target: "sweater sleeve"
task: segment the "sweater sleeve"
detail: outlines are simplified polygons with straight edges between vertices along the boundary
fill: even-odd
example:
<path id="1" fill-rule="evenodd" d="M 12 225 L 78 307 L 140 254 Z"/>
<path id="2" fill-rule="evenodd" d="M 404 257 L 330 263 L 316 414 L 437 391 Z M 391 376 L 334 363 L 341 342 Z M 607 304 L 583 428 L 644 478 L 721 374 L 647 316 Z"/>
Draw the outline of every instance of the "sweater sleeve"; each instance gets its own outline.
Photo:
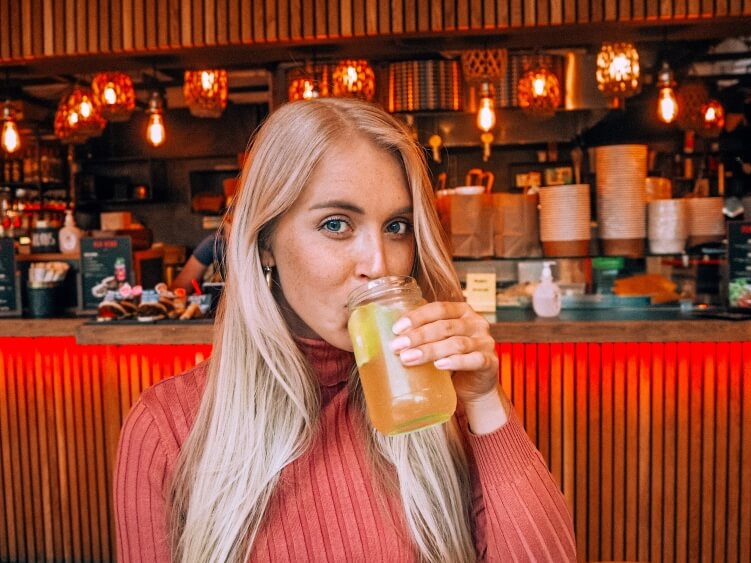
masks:
<path id="1" fill-rule="evenodd" d="M 535 448 L 512 409 L 507 422 L 496 431 L 480 437 L 467 431 L 470 448 L 475 461 L 474 496 L 474 511 L 478 553 L 481 560 L 494 561 L 516 560 L 521 561 L 577 561 L 572 519 L 562 494 L 549 472 L 541 455 Z"/>
<path id="2" fill-rule="evenodd" d="M 167 456 L 154 418 L 142 400 L 134 405 L 122 427 L 115 472 L 114 501 L 117 536 L 117 559 L 121 562 L 167 562 L 171 561 L 167 529 L 165 494 L 165 485 L 167 474 Z"/>

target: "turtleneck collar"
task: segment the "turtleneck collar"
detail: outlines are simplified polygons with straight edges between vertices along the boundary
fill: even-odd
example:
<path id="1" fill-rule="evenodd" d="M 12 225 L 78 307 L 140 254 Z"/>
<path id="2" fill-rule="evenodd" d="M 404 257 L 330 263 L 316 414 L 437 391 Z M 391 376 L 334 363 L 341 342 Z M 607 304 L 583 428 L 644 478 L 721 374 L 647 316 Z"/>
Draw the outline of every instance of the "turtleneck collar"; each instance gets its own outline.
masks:
<path id="1" fill-rule="evenodd" d="M 336 348 L 324 340 L 294 336 L 295 340 L 311 364 L 322 386 L 329 387 L 335 386 L 347 381 L 354 362 L 354 357 L 353 353 Z"/>

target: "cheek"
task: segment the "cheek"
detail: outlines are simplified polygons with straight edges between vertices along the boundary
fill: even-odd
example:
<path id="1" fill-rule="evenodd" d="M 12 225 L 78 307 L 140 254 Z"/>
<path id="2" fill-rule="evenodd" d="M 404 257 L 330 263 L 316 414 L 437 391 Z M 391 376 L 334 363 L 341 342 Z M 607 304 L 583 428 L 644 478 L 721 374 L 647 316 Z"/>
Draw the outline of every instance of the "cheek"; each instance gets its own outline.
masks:
<path id="1" fill-rule="evenodd" d="M 410 244 L 402 243 L 395 244 L 390 250 L 388 257 L 389 271 L 396 274 L 407 275 L 411 276 L 415 258 L 414 243 L 408 243 Z"/>
<path id="2" fill-rule="evenodd" d="M 327 297 L 339 282 L 338 275 L 344 270 L 337 262 L 337 254 L 330 252 L 322 252 L 320 248 L 312 247 L 302 247 L 298 245 L 288 245 L 277 261 L 282 290 L 288 302 L 295 308 L 297 313 L 303 315 L 307 312 L 315 311 L 319 304 L 325 301 Z"/>

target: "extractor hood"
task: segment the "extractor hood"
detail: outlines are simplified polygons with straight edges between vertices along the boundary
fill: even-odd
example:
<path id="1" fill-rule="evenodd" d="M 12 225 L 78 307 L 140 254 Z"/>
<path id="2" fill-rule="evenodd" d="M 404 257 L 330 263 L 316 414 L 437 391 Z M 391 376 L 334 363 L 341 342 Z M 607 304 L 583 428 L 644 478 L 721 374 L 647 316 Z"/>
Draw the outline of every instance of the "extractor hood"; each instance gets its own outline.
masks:
<path id="1" fill-rule="evenodd" d="M 496 110 L 497 120 L 493 144 L 499 145 L 544 143 L 549 141 L 564 142 L 572 140 L 601 120 L 611 110 L 607 98 L 600 93 L 595 81 L 596 56 L 582 49 L 559 51 L 553 53 L 564 57 L 564 106 L 550 118 L 544 119 L 529 115 L 518 108 L 501 108 Z M 415 115 L 415 122 L 421 143 L 427 144 L 430 136 L 439 134 L 445 147 L 477 146 L 481 143 L 480 133 L 475 124 L 475 114 L 468 112 L 443 112 L 439 113 L 422 113 Z M 473 105 L 471 101 L 465 107 Z"/>

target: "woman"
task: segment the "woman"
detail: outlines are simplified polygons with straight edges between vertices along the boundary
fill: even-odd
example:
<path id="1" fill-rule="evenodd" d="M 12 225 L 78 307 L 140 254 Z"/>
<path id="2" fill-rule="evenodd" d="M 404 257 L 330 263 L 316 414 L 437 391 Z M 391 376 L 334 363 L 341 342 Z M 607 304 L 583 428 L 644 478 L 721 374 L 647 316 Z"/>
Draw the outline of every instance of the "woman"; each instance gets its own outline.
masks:
<path id="1" fill-rule="evenodd" d="M 353 100 L 323 99 L 286 105 L 271 115 L 255 136 L 231 212 L 233 219 L 226 249 L 226 285 L 216 324 L 213 357 L 205 364 L 146 390 L 128 417 L 121 436 L 115 493 L 120 561 L 377 561 L 572 560 L 576 559 L 570 515 L 541 458 L 498 390 L 498 362 L 488 324 L 461 301 L 460 289 L 433 207 L 423 154 L 394 119 L 377 107 Z M 395 352 L 406 365 L 430 362 L 455 372 L 453 379 L 463 416 L 449 423 L 403 436 L 385 437 L 372 429 L 365 412 L 346 327 L 348 293 L 374 277 L 409 274 L 416 277 L 429 303 L 396 321 Z"/>

